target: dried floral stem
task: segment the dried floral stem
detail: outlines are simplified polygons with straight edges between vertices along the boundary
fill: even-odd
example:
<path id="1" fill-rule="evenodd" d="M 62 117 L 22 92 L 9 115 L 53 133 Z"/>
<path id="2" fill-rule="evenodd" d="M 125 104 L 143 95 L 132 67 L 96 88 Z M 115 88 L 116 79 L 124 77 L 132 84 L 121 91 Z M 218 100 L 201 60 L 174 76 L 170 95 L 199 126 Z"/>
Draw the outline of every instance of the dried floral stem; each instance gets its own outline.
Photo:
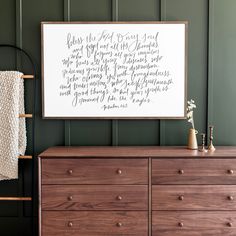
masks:
<path id="1" fill-rule="evenodd" d="M 194 100 L 191 99 L 191 100 L 186 103 L 188 103 L 187 110 L 187 115 L 188 123 L 189 121 L 192 125 L 192 128 L 195 129 L 194 123 L 193 110 L 194 108 L 195 110 L 196 106 Z"/>

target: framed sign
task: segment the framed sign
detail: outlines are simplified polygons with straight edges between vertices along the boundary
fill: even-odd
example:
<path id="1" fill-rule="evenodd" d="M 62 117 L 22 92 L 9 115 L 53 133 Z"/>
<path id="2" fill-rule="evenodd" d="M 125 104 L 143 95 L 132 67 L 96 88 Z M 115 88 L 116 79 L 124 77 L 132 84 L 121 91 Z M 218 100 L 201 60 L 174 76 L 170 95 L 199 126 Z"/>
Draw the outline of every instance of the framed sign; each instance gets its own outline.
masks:
<path id="1" fill-rule="evenodd" d="M 42 64 L 43 118 L 55 118 L 68 119 L 79 118 L 130 119 L 142 119 L 146 118 L 161 119 L 183 119 L 186 115 L 186 91 L 187 61 L 187 22 L 41 22 L 42 48 Z"/>

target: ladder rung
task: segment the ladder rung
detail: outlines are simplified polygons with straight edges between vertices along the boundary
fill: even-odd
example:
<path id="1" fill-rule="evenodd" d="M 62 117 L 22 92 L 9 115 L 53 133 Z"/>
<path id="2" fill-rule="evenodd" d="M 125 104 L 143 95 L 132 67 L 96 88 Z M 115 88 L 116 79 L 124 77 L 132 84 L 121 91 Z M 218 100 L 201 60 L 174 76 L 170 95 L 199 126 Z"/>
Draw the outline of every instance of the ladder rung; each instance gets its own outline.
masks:
<path id="1" fill-rule="evenodd" d="M 22 75 L 21 78 L 26 79 L 33 79 L 34 77 L 34 75 Z"/>
<path id="2" fill-rule="evenodd" d="M 32 159 L 32 156 L 30 155 L 21 155 L 17 158 L 22 159 Z"/>
<path id="3" fill-rule="evenodd" d="M 32 198 L 30 197 L 0 197 L 0 201 L 32 201 Z"/>
<path id="4" fill-rule="evenodd" d="M 19 118 L 32 118 L 33 116 L 33 114 L 19 114 Z"/>

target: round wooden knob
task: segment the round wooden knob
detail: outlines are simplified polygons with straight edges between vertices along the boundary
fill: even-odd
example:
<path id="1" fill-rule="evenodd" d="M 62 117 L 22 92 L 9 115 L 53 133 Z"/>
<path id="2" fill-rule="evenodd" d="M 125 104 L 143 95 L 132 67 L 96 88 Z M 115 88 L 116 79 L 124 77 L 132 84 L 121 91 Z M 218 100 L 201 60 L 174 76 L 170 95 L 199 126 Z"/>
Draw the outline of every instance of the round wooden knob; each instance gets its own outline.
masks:
<path id="1" fill-rule="evenodd" d="M 229 173 L 227 174 L 234 174 L 234 171 L 231 169 L 230 168 L 227 172 Z"/>
<path id="2" fill-rule="evenodd" d="M 70 169 L 66 172 L 70 175 L 74 174 L 73 173 L 73 170 L 71 169 Z"/>
<path id="3" fill-rule="evenodd" d="M 178 199 L 181 201 L 185 200 L 184 199 L 184 196 L 182 194 L 181 197 L 180 195 Z"/>
<path id="4" fill-rule="evenodd" d="M 122 225 L 121 221 L 120 223 L 119 221 L 116 225 L 117 227 L 121 227 Z"/>
<path id="5" fill-rule="evenodd" d="M 183 222 L 179 222 L 178 225 L 179 227 L 183 227 L 184 226 Z"/>
<path id="6" fill-rule="evenodd" d="M 73 196 L 69 195 L 71 196 L 68 196 L 68 200 L 70 201 L 73 200 Z"/>
<path id="7" fill-rule="evenodd" d="M 117 196 L 117 200 L 122 200 L 122 196 Z"/>
<path id="8" fill-rule="evenodd" d="M 68 222 L 68 227 L 72 227 L 73 225 L 73 223 L 72 222 Z"/>
<path id="9" fill-rule="evenodd" d="M 232 201 L 233 199 L 234 201 L 234 197 L 232 196 L 228 196 L 228 200 Z"/>
<path id="10" fill-rule="evenodd" d="M 227 224 L 230 228 L 231 227 L 233 226 L 232 222 L 228 222 Z"/>
<path id="11" fill-rule="evenodd" d="M 117 174 L 121 175 L 122 174 L 122 170 L 120 169 L 119 169 L 115 172 L 117 172 Z"/>
<path id="12" fill-rule="evenodd" d="M 184 170 L 181 169 L 177 172 L 180 174 L 184 174 Z"/>

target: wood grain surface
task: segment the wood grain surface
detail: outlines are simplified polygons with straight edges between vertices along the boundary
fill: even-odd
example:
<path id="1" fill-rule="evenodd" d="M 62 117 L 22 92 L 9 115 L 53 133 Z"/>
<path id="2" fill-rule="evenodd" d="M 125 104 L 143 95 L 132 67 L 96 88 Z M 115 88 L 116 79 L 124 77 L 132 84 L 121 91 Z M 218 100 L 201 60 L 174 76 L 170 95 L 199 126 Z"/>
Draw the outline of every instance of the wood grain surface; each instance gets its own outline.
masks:
<path id="1" fill-rule="evenodd" d="M 117 186 L 111 185 L 42 185 L 42 209 L 45 210 L 86 210 L 90 211 L 95 210 L 148 210 L 148 187 L 141 185 L 137 186 L 129 185 L 115 185 Z"/>
<path id="2" fill-rule="evenodd" d="M 197 186 L 185 185 L 157 185 L 152 187 L 152 209 L 155 210 L 224 210 L 231 211 L 236 210 L 236 185 L 201 185 Z"/>
<path id="3" fill-rule="evenodd" d="M 152 159 L 152 184 L 236 184 L 236 159 L 186 159 L 180 158 L 182 159 Z"/>
<path id="4" fill-rule="evenodd" d="M 236 147 L 217 147 L 215 152 L 205 154 L 197 151 L 188 150 L 184 147 L 99 147 L 58 147 L 50 148 L 40 155 L 41 170 L 39 176 L 42 191 L 40 201 L 41 236 L 97 236 L 101 235 L 108 236 L 127 236 L 131 235 L 142 236 L 236 236 Z"/>
<path id="5" fill-rule="evenodd" d="M 49 159 L 42 159 L 42 184 L 148 184 L 148 160 L 146 159 L 134 160 L 136 159 L 59 159 L 55 160 Z"/>
<path id="6" fill-rule="evenodd" d="M 98 212 L 93 212 L 83 211 L 79 212 L 71 211 L 64 211 L 60 212 L 50 211 L 42 211 L 42 236 L 57 236 L 61 235 L 66 236 L 127 236 L 146 236 L 148 231 L 147 212 L 144 211 L 140 212 L 127 212 L 123 211 L 109 212 L 104 211 Z"/>
<path id="7" fill-rule="evenodd" d="M 203 212 L 199 211 L 173 211 L 169 212 L 157 211 L 152 212 L 152 236 L 236 236 L 236 212 L 227 212 L 213 211 L 211 212 L 207 211 Z"/>
<path id="8" fill-rule="evenodd" d="M 60 146 L 54 147 L 49 148 L 38 156 L 44 158 L 61 158 L 74 157 L 89 158 L 93 157 L 102 158 L 108 158 L 108 159 L 116 157 L 120 157 L 127 158 L 131 157 L 138 158 L 149 157 L 168 158 L 177 158 L 181 157 L 190 158 L 196 158 L 200 157 L 205 158 L 214 158 L 221 157 L 226 158 L 224 157 L 236 158 L 236 147 L 230 146 L 226 146 L 216 147 L 216 151 L 212 152 L 204 153 L 197 150 L 190 150 L 186 148 L 188 147 L 182 146 L 121 146 L 117 147 L 105 146 L 91 146 L 69 147 Z"/>

